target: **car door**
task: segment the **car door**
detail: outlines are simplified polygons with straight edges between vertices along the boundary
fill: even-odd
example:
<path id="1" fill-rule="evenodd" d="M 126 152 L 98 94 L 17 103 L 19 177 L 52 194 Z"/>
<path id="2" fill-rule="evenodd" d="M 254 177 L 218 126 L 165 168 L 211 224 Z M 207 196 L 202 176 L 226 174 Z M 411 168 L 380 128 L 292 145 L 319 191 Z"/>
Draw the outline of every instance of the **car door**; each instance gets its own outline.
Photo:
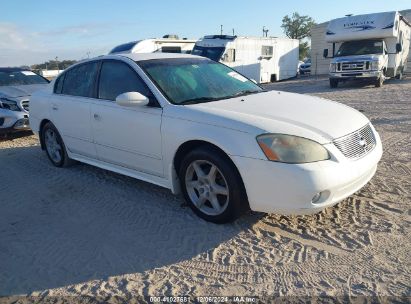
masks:
<path id="1" fill-rule="evenodd" d="M 164 176 L 161 149 L 161 127 L 162 109 L 147 86 L 137 73 L 129 64 L 119 60 L 104 60 L 101 65 L 97 93 L 98 100 L 91 106 L 91 116 L 94 140 L 98 157 L 102 161 L 135 170 L 159 176 Z M 150 102 L 148 106 L 139 106 L 127 107 L 118 105 L 115 101 L 116 97 L 124 92 L 138 92 L 149 98 Z"/>
<path id="2" fill-rule="evenodd" d="M 51 109 L 50 109 L 52 121 L 57 128 L 63 139 L 68 150 L 73 153 L 92 158 L 96 158 L 96 154 L 90 120 L 90 109 L 95 89 L 95 85 L 98 73 L 98 61 L 81 64 L 70 69 L 60 76 L 56 81 L 54 89 L 54 93 L 50 103 Z"/>

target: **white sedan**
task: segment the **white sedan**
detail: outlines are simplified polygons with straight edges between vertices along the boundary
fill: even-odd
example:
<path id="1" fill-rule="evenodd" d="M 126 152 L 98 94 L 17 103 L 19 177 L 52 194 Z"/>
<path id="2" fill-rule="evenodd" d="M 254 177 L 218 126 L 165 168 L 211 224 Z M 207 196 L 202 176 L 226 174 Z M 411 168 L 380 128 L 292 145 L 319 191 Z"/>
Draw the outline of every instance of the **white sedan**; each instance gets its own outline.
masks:
<path id="1" fill-rule="evenodd" d="M 32 95 L 30 122 L 32 130 L 39 134 L 41 145 L 54 165 L 62 168 L 75 160 L 150 182 L 170 189 L 176 194 L 181 191 L 194 212 L 205 220 L 220 223 L 231 221 L 247 210 L 286 214 L 308 214 L 318 212 L 337 203 L 360 189 L 373 177 L 382 154 L 382 145 L 378 134 L 368 119 L 361 113 L 347 106 L 320 98 L 277 91 L 265 91 L 253 82 L 226 66 L 205 58 L 189 55 L 156 53 L 109 55 L 80 62 L 63 72 L 48 88 Z"/>

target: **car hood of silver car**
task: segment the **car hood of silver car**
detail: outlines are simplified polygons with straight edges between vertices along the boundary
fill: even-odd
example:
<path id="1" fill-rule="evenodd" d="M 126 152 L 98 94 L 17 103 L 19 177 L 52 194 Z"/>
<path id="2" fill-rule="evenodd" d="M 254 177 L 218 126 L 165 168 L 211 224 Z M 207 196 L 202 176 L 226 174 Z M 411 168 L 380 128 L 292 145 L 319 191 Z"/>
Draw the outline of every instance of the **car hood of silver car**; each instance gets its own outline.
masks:
<path id="1" fill-rule="evenodd" d="M 32 93 L 40 89 L 44 88 L 49 84 L 28 84 L 30 85 L 25 85 L 5 86 L 0 86 L 0 97 L 13 98 L 30 96 Z"/>

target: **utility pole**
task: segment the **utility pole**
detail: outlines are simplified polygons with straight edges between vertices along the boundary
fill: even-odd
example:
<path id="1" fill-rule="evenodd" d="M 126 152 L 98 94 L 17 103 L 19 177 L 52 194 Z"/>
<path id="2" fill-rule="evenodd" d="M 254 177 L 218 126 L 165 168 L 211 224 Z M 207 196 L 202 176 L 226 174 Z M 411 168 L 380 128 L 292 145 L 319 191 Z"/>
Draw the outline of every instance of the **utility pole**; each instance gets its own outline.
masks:
<path id="1" fill-rule="evenodd" d="M 58 59 L 57 55 L 55 58 L 57 69 L 58 70 L 59 70 Z"/>
<path id="2" fill-rule="evenodd" d="M 223 35 L 223 25 L 220 25 L 220 34 Z"/>
<path id="3" fill-rule="evenodd" d="M 234 37 L 235 35 L 235 31 L 233 27 L 232 32 Z"/>
<path id="4" fill-rule="evenodd" d="M 90 51 L 89 51 L 85 54 L 87 54 L 87 58 L 90 58 Z"/>

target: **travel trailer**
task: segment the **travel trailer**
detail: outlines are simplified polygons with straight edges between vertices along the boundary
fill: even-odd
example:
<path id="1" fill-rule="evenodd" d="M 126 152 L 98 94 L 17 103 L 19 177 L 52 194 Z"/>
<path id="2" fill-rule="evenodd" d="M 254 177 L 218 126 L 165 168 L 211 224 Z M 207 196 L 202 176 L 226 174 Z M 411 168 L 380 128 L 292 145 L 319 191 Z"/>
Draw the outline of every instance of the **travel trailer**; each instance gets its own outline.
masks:
<path id="1" fill-rule="evenodd" d="M 339 82 L 354 79 L 363 79 L 373 81 L 377 87 L 382 86 L 385 79 L 395 77 L 401 79 L 407 65 L 407 61 L 410 45 L 411 25 L 399 12 L 386 12 L 380 13 L 352 16 L 349 16 L 332 20 L 329 23 L 326 34 L 326 38 L 327 42 L 333 43 L 332 58 L 329 75 L 330 85 L 333 88 L 337 87 Z M 324 49 L 324 57 L 328 57 L 328 49 Z"/>
<path id="2" fill-rule="evenodd" d="M 184 38 L 182 39 L 175 35 L 167 35 L 162 38 L 156 39 L 146 39 L 127 43 L 119 45 L 112 49 L 109 54 L 122 53 L 152 53 L 156 52 L 171 53 L 183 53 L 190 54 L 197 40 L 192 40 Z"/>
<path id="3" fill-rule="evenodd" d="M 242 37 L 223 35 L 206 36 L 197 41 L 191 54 L 210 58 L 215 61 L 218 61 L 234 69 L 245 76 L 259 83 L 267 83 L 287 79 L 296 76 L 299 62 L 299 41 L 294 39 L 282 38 L 260 37 Z"/>

